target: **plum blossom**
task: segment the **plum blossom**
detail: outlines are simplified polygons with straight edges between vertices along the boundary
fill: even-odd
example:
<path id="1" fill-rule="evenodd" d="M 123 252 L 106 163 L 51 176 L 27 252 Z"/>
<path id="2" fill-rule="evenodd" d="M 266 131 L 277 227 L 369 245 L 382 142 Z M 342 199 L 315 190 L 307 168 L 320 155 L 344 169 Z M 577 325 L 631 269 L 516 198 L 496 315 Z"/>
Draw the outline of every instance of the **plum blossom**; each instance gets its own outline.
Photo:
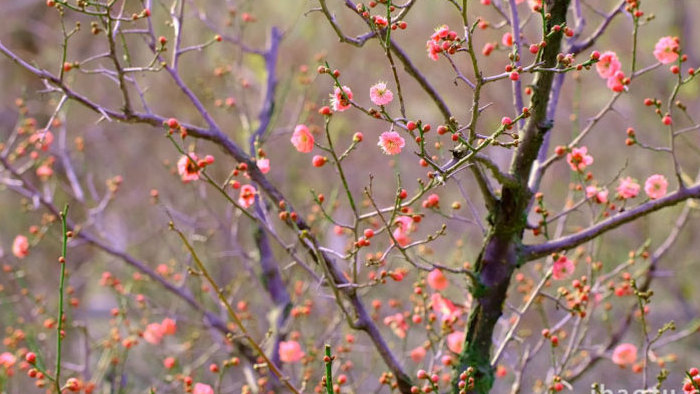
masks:
<path id="1" fill-rule="evenodd" d="M 635 345 L 628 343 L 622 343 L 615 348 L 613 352 L 612 359 L 613 363 L 621 367 L 624 367 L 635 363 L 637 358 L 637 348 Z"/>
<path id="2" fill-rule="evenodd" d="M 391 155 L 399 154 L 405 145 L 405 140 L 398 133 L 393 131 L 388 131 L 390 132 L 385 132 L 380 135 L 378 144 L 377 145 L 381 147 L 384 154 Z"/>
<path id="3" fill-rule="evenodd" d="M 640 186 L 632 177 L 628 177 L 620 179 L 620 183 L 616 190 L 620 198 L 625 199 L 633 198 L 637 196 L 640 190 Z"/>
<path id="4" fill-rule="evenodd" d="M 613 77 L 617 71 L 621 70 L 621 64 L 615 52 L 610 51 L 606 51 L 600 55 L 599 61 L 596 64 L 596 69 L 598 73 L 601 78 L 606 79 Z"/>
<path id="5" fill-rule="evenodd" d="M 146 328 L 143 333 L 143 338 L 149 343 L 154 345 L 158 345 L 162 341 L 164 334 L 162 327 L 159 323 L 151 323 L 146 326 Z"/>
<path id="6" fill-rule="evenodd" d="M 383 323 L 391 328 L 396 336 L 402 339 L 406 337 L 406 332 L 408 329 L 408 324 L 403 314 L 401 313 L 396 313 L 396 314 L 385 317 Z"/>
<path id="7" fill-rule="evenodd" d="M 439 53 L 443 50 L 437 42 L 432 40 L 428 40 L 426 44 L 426 48 L 428 53 L 428 56 L 431 60 L 436 61 L 439 59 Z"/>
<path id="8" fill-rule="evenodd" d="M 565 256 L 562 255 L 555 261 L 553 266 L 552 277 L 556 280 L 560 280 L 565 279 L 572 274 L 575 269 L 574 263 L 569 259 Z"/>
<path id="9" fill-rule="evenodd" d="M 270 170 L 270 160 L 266 158 L 259 158 L 261 159 L 257 159 L 256 164 L 260 171 L 264 174 L 268 173 Z"/>
<path id="10" fill-rule="evenodd" d="M 441 321 L 453 321 L 459 318 L 462 314 L 462 309 L 456 306 L 453 302 L 437 293 L 433 293 L 431 297 L 431 308 L 437 313 L 441 316 Z"/>
<path id="11" fill-rule="evenodd" d="M 314 138 L 306 125 L 301 124 L 296 126 L 292 136 L 291 141 L 294 146 L 299 152 L 304 153 L 308 153 L 312 151 L 314 146 Z"/>
<path id="12" fill-rule="evenodd" d="M 586 189 L 586 197 L 593 199 L 596 203 L 603 204 L 607 203 L 608 199 L 608 193 L 609 193 L 607 189 L 599 189 L 595 186 L 587 186 Z"/>
<path id="13" fill-rule="evenodd" d="M 331 106 L 334 111 L 341 112 L 346 110 L 351 107 L 349 100 L 353 100 L 353 94 L 350 88 L 344 85 L 341 92 L 340 88 L 336 87 L 332 96 L 331 101 Z M 347 98 L 343 96 L 343 91 L 347 97 Z"/>
<path id="14" fill-rule="evenodd" d="M 18 258 L 22 259 L 26 257 L 29 253 L 29 242 L 27 237 L 23 235 L 17 235 L 13 242 L 12 249 L 12 253 Z"/>
<path id="15" fill-rule="evenodd" d="M 593 163 L 593 157 L 587 154 L 587 147 L 583 147 L 579 148 L 573 148 L 571 152 L 567 156 L 567 161 L 573 171 L 583 171 L 585 168 Z"/>
<path id="16" fill-rule="evenodd" d="M 299 342 L 292 340 L 288 341 L 281 341 L 279 344 L 279 353 L 281 361 L 287 363 L 295 363 L 301 360 L 305 355 L 301 348 Z"/>
<path id="17" fill-rule="evenodd" d="M 458 354 L 462 351 L 465 334 L 463 331 L 455 331 L 447 336 L 447 346 L 449 350 L 453 352 Z"/>
<path id="18" fill-rule="evenodd" d="M 646 193 L 650 199 L 657 199 L 661 198 L 666 195 L 667 191 L 668 183 L 666 179 L 663 175 L 656 174 L 651 176 L 646 180 L 645 184 L 644 189 Z"/>
<path id="19" fill-rule="evenodd" d="M 7 352 L 3 352 L 0 356 L 0 365 L 4 367 L 6 369 L 11 368 L 16 362 L 16 357 L 11 353 Z"/>
<path id="20" fill-rule="evenodd" d="M 161 323 L 161 329 L 164 335 L 174 335 L 176 332 L 176 323 L 173 319 L 169 318 L 165 318 Z"/>
<path id="21" fill-rule="evenodd" d="M 621 93 L 625 88 L 625 76 L 624 72 L 620 71 L 616 71 L 614 75 L 607 79 L 607 87 L 614 92 Z"/>
<path id="22" fill-rule="evenodd" d="M 440 269 L 434 269 L 427 275 L 427 282 L 429 286 L 435 290 L 440 291 L 445 290 L 449 285 L 449 280 L 445 276 Z"/>
<path id="23" fill-rule="evenodd" d="M 410 351 L 410 358 L 411 358 L 413 362 L 417 363 L 421 362 L 424 358 L 426 354 L 426 350 L 423 346 L 419 346 Z"/>
<path id="24" fill-rule="evenodd" d="M 238 203 L 245 208 L 248 208 L 254 204 L 257 191 L 254 186 L 248 184 L 241 187 L 239 196 Z"/>
<path id="25" fill-rule="evenodd" d="M 195 181 L 199 179 L 201 169 L 198 163 L 199 157 L 194 153 L 189 153 L 189 158 L 188 155 L 184 155 L 178 160 L 177 164 L 178 172 L 181 178 L 183 183 L 188 183 L 191 181 Z"/>
<path id="26" fill-rule="evenodd" d="M 672 63 L 678 59 L 679 53 L 679 43 L 678 39 L 670 36 L 666 36 L 661 38 L 656 44 L 653 53 L 656 58 L 660 63 L 664 64 L 668 64 Z"/>
<path id="27" fill-rule="evenodd" d="M 393 93 L 387 87 L 385 82 L 379 82 L 370 88 L 370 98 L 373 103 L 380 106 L 388 104 L 393 100 Z"/>
<path id="28" fill-rule="evenodd" d="M 411 241 L 408 235 L 413 229 L 413 219 L 408 216 L 401 216 L 396 219 L 395 224 L 397 225 L 396 229 L 392 233 L 393 237 L 400 246 L 404 246 L 408 245 Z"/>
<path id="29" fill-rule="evenodd" d="M 202 383 L 196 383 L 193 389 L 192 394 L 213 394 L 215 393 L 212 387 L 209 385 Z"/>

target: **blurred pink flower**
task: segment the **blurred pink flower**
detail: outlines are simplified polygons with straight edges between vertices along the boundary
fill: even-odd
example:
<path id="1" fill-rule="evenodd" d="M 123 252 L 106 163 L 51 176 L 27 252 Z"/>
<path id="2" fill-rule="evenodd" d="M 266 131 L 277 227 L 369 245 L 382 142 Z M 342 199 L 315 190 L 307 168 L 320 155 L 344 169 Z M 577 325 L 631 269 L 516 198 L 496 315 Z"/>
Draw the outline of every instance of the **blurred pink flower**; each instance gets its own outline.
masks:
<path id="1" fill-rule="evenodd" d="M 209 385 L 201 383 L 196 383 L 193 389 L 192 394 L 213 394 L 215 393 L 212 387 Z"/>
<path id="2" fill-rule="evenodd" d="M 637 355 L 637 348 L 635 345 L 628 343 L 624 343 L 619 345 L 614 349 L 612 357 L 612 362 L 622 367 L 636 363 Z"/>
<path id="3" fill-rule="evenodd" d="M 599 189 L 595 186 L 587 186 L 586 189 L 586 194 L 587 198 L 592 198 L 596 203 L 603 204 L 607 203 L 608 199 L 608 190 L 604 189 Z"/>
<path id="4" fill-rule="evenodd" d="M 405 140 L 396 132 L 391 131 L 389 132 L 385 132 L 380 135 L 378 144 L 382 149 L 385 154 L 390 155 L 394 155 L 400 153 L 402 149 L 405 145 Z"/>
<path id="5" fill-rule="evenodd" d="M 610 51 L 606 51 L 600 55 L 599 61 L 596 64 L 596 69 L 600 77 L 606 79 L 613 77 L 617 71 L 621 70 L 621 65 L 615 52 Z"/>
<path id="6" fill-rule="evenodd" d="M 614 75 L 607 79 L 607 87 L 611 90 L 618 93 L 623 91 L 625 88 L 624 82 L 625 76 L 624 72 L 620 71 L 616 71 Z"/>
<path id="7" fill-rule="evenodd" d="M 567 161 L 573 171 L 582 171 L 589 165 L 593 164 L 593 157 L 587 154 L 587 148 L 586 146 L 578 148 L 573 148 L 571 152 L 567 156 Z"/>
<path id="8" fill-rule="evenodd" d="M 255 200 L 256 190 L 254 186 L 248 184 L 241 186 L 238 203 L 245 208 L 248 208 L 254 204 Z"/>
<path id="9" fill-rule="evenodd" d="M 434 269 L 427 275 L 427 282 L 429 286 L 435 290 L 440 291 L 444 290 L 449 286 L 449 282 L 440 269 Z"/>
<path id="10" fill-rule="evenodd" d="M 353 100 L 353 94 L 350 88 L 346 86 L 342 86 L 343 91 L 347 97 L 347 100 L 341 92 L 340 88 L 336 87 L 332 96 L 331 103 L 332 108 L 334 111 L 341 112 L 347 110 L 352 106 L 348 100 Z"/>
<path id="11" fill-rule="evenodd" d="M 640 190 L 640 186 L 632 177 L 627 177 L 620 179 L 620 183 L 617 189 L 617 193 L 621 198 L 626 199 L 633 198 L 637 196 Z"/>
<path id="12" fill-rule="evenodd" d="M 256 161 L 257 166 L 263 174 L 265 174 L 269 172 L 270 168 L 270 163 L 269 159 L 265 158 L 261 158 Z"/>
<path id="13" fill-rule="evenodd" d="M 13 242 L 12 248 L 12 252 L 16 257 L 21 259 L 26 257 L 29 253 L 29 245 L 28 238 L 23 235 L 17 235 Z"/>
<path id="14" fill-rule="evenodd" d="M 447 336 L 447 346 L 449 350 L 453 352 L 458 354 L 462 351 L 465 334 L 463 331 L 455 331 Z"/>
<path id="15" fill-rule="evenodd" d="M 201 169 L 197 163 L 199 157 L 194 153 L 189 153 L 189 158 L 187 155 L 183 155 L 178 161 L 177 164 L 178 172 L 182 179 L 183 183 L 187 183 L 191 181 L 195 181 L 199 179 Z"/>
<path id="16" fill-rule="evenodd" d="M 406 337 L 406 331 L 408 328 L 408 324 L 403 314 L 401 313 L 396 313 L 396 314 L 385 317 L 383 323 L 391 328 L 396 336 L 402 339 Z"/>
<path id="17" fill-rule="evenodd" d="M 413 362 L 417 363 L 421 362 L 424 358 L 426 354 L 426 349 L 422 346 L 418 346 L 410 352 L 410 358 L 411 358 Z"/>
<path id="18" fill-rule="evenodd" d="M 291 140 L 292 143 L 297 150 L 302 153 L 308 153 L 312 151 L 314 146 L 314 138 L 306 125 L 301 124 L 296 126 Z"/>
<path id="19" fill-rule="evenodd" d="M 437 293 L 433 293 L 431 297 L 431 307 L 435 312 L 439 314 L 442 322 L 448 321 L 452 321 L 458 319 L 462 314 L 462 309 L 455 306 L 453 302 Z"/>
<path id="20" fill-rule="evenodd" d="M 678 59 L 679 43 L 676 37 L 667 36 L 661 38 L 656 44 L 653 53 L 656 58 L 660 63 L 664 64 L 668 64 L 673 62 Z"/>
<path id="21" fill-rule="evenodd" d="M 0 365 L 7 369 L 7 368 L 11 368 L 16 362 L 16 357 L 11 353 L 7 352 L 3 352 L 0 356 Z"/>
<path id="22" fill-rule="evenodd" d="M 300 345 L 297 341 L 292 340 L 288 341 L 281 341 L 279 344 L 279 353 L 281 361 L 287 363 L 295 363 L 301 360 L 305 355 L 305 354 L 301 349 Z"/>
<path id="23" fill-rule="evenodd" d="M 657 199 L 661 198 L 666 195 L 667 191 L 668 183 L 666 179 L 663 175 L 656 174 L 651 176 L 646 180 L 645 184 L 644 189 L 646 193 L 650 199 Z"/>
<path id="24" fill-rule="evenodd" d="M 152 323 L 147 325 L 143 333 L 143 338 L 149 343 L 154 345 L 158 345 L 162 341 L 164 334 L 163 328 L 162 328 L 161 324 L 157 323 Z"/>
<path id="25" fill-rule="evenodd" d="M 43 164 L 36 169 L 36 175 L 42 179 L 46 179 L 53 175 L 54 171 L 53 171 L 52 167 L 47 164 Z"/>
<path id="26" fill-rule="evenodd" d="M 556 280 L 560 280 L 565 279 L 572 274 L 575 269 L 574 263 L 569 259 L 565 256 L 562 255 L 555 261 L 553 266 L 552 277 Z"/>
<path id="27" fill-rule="evenodd" d="M 376 105 L 385 105 L 389 103 L 393 100 L 393 93 L 389 90 L 384 82 L 380 82 L 370 87 L 370 98 L 372 102 Z"/>
<path id="28" fill-rule="evenodd" d="M 176 323 L 173 319 L 167 318 L 165 318 L 161 323 L 161 329 L 164 335 L 174 335 L 176 332 Z"/>

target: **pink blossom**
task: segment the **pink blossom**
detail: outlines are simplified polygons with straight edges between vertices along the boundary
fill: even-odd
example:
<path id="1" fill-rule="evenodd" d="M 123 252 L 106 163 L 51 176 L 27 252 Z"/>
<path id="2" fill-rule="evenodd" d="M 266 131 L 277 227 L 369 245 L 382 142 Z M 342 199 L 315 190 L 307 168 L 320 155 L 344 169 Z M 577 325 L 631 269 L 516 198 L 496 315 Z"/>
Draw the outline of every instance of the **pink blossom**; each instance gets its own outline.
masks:
<path id="1" fill-rule="evenodd" d="M 410 358 L 411 358 L 413 362 L 417 363 L 421 362 L 424 358 L 426 354 L 426 349 L 422 346 L 418 346 L 410 352 Z"/>
<path id="2" fill-rule="evenodd" d="M 633 198 L 637 196 L 640 190 L 640 186 L 635 180 L 630 177 L 620 179 L 620 183 L 617 189 L 616 189 L 618 194 L 620 198 L 625 199 Z"/>
<path id="3" fill-rule="evenodd" d="M 333 110 L 339 112 L 345 111 L 351 107 L 349 100 L 353 100 L 353 94 L 350 88 L 346 86 L 341 87 L 347 98 L 342 95 L 340 88 L 336 87 L 332 96 L 331 105 Z"/>
<path id="4" fill-rule="evenodd" d="M 47 151 L 54 140 L 54 136 L 52 132 L 48 130 L 40 130 L 35 133 L 29 138 L 29 143 L 34 144 L 36 148 L 38 148 L 43 151 Z"/>
<path id="5" fill-rule="evenodd" d="M 270 163 L 269 159 L 265 158 L 259 158 L 261 159 L 257 159 L 256 164 L 260 171 L 264 174 L 268 173 L 270 169 Z"/>
<path id="6" fill-rule="evenodd" d="M 666 36 L 661 38 L 656 44 L 653 53 L 656 58 L 660 63 L 664 64 L 668 64 L 678 60 L 679 42 L 676 38 L 670 36 Z"/>
<path id="7" fill-rule="evenodd" d="M 604 189 L 599 189 L 595 186 L 587 186 L 586 189 L 586 194 L 587 198 L 591 198 L 595 200 L 598 204 L 603 204 L 607 203 L 608 199 L 608 190 Z"/>
<path id="8" fill-rule="evenodd" d="M 556 280 L 560 280 L 565 279 L 572 274 L 575 269 L 574 263 L 569 259 L 565 256 L 562 255 L 555 261 L 553 266 L 552 277 Z"/>
<path id="9" fill-rule="evenodd" d="M 429 286 L 435 290 L 440 291 L 445 290 L 449 285 L 449 280 L 445 276 L 440 269 L 434 269 L 427 275 L 427 282 Z"/>
<path id="10" fill-rule="evenodd" d="M 381 28 L 386 27 L 388 24 L 388 22 L 386 18 L 378 15 L 374 15 L 376 16 L 373 16 L 373 20 L 376 25 Z"/>
<path id="11" fill-rule="evenodd" d="M 600 55 L 599 61 L 596 64 L 596 69 L 600 77 L 606 79 L 610 78 L 615 75 L 615 73 L 621 69 L 621 65 L 615 52 L 610 51 L 606 51 Z"/>
<path id="12" fill-rule="evenodd" d="M 212 387 L 209 385 L 202 383 L 196 383 L 193 389 L 192 394 L 213 394 L 215 393 Z"/>
<path id="13" fill-rule="evenodd" d="M 173 319 L 169 318 L 165 318 L 161 323 L 161 329 L 163 333 L 163 335 L 174 335 L 176 332 L 176 323 Z"/>
<path id="14" fill-rule="evenodd" d="M 380 135 L 378 144 L 382 149 L 385 154 L 390 155 L 394 155 L 400 153 L 402 149 L 405 145 L 405 140 L 397 132 L 389 131 L 390 132 L 385 132 Z"/>
<path id="15" fill-rule="evenodd" d="M 625 88 L 625 83 L 624 85 L 625 76 L 624 72 L 620 71 L 616 71 L 614 75 L 607 79 L 606 83 L 608 88 L 614 92 L 621 93 Z"/>
<path id="16" fill-rule="evenodd" d="M 622 367 L 636 363 L 637 355 L 637 348 L 635 345 L 628 343 L 622 343 L 615 348 L 613 352 L 612 358 L 612 362 Z"/>
<path id="17" fill-rule="evenodd" d="M 514 40 L 512 34 L 509 32 L 507 32 L 503 34 L 501 41 L 502 44 L 507 47 L 511 47 L 513 44 Z"/>
<path id="18" fill-rule="evenodd" d="M 26 257 L 29 253 L 29 242 L 27 237 L 23 235 L 17 235 L 13 242 L 12 249 L 12 253 L 18 258 L 22 259 Z"/>
<path id="19" fill-rule="evenodd" d="M 370 87 L 370 98 L 372 102 L 376 105 L 385 105 L 389 103 L 393 100 L 393 93 L 389 90 L 384 82 L 380 82 Z"/>
<path id="20" fill-rule="evenodd" d="M 447 336 L 447 346 L 449 350 L 453 352 L 458 354 L 462 351 L 465 334 L 463 331 L 455 331 Z"/>
<path id="21" fill-rule="evenodd" d="M 241 186 L 238 203 L 245 208 L 248 208 L 254 204 L 257 191 L 254 186 L 248 184 Z"/>
<path id="22" fill-rule="evenodd" d="M 152 323 L 147 325 L 143 333 L 143 338 L 148 342 L 154 345 L 158 345 L 162 340 L 164 335 L 164 331 L 160 323 Z"/>
<path id="23" fill-rule="evenodd" d="M 434 33 L 431 36 L 431 40 L 437 42 L 441 39 L 448 37 L 450 30 L 448 26 L 444 24 L 436 28 Z"/>
<path id="24" fill-rule="evenodd" d="M 404 315 L 401 313 L 396 313 L 396 314 L 388 316 L 384 318 L 384 324 L 390 327 L 394 333 L 398 337 L 402 339 L 406 337 L 406 331 L 408 328 L 408 324 L 405 319 Z"/>
<path id="25" fill-rule="evenodd" d="M 645 184 L 644 189 L 646 193 L 650 199 L 658 199 L 666 195 L 667 191 L 668 183 L 666 179 L 663 175 L 656 174 L 651 176 L 646 180 Z"/>
<path id="26" fill-rule="evenodd" d="M 585 168 L 593 163 L 593 157 L 587 154 L 587 147 L 583 147 L 579 148 L 573 148 L 571 152 L 567 156 L 567 161 L 573 171 L 583 171 Z"/>
<path id="27" fill-rule="evenodd" d="M 195 153 L 190 153 L 188 158 L 188 155 L 184 155 L 178 160 L 177 164 L 178 172 L 182 179 L 183 183 L 188 183 L 191 181 L 195 181 L 199 179 L 201 169 L 197 163 L 199 159 Z"/>
<path id="28" fill-rule="evenodd" d="M 459 318 L 462 314 L 462 309 L 455 306 L 453 302 L 437 293 L 433 293 L 431 297 L 431 308 L 437 313 L 441 316 L 441 321 L 453 321 Z"/>
<path id="29" fill-rule="evenodd" d="M 408 216 L 401 216 L 396 219 L 395 223 L 397 227 L 392 233 L 393 237 L 400 246 L 404 246 L 408 245 L 411 241 L 408 235 L 413 229 L 413 219 Z"/>
<path id="30" fill-rule="evenodd" d="M 436 61 L 439 59 L 439 54 L 442 50 L 441 46 L 435 41 L 429 39 L 426 43 L 426 47 L 428 54 L 428 56 L 431 60 Z"/>
<path id="31" fill-rule="evenodd" d="M 301 345 L 297 341 L 292 340 L 288 341 L 281 341 L 279 344 L 279 353 L 281 361 L 287 363 L 295 363 L 301 360 L 305 355 L 301 348 Z"/>
<path id="32" fill-rule="evenodd" d="M 0 365 L 7 369 L 7 368 L 11 368 L 16 362 L 16 357 L 11 353 L 7 352 L 3 352 L 0 356 Z"/>
<path id="33" fill-rule="evenodd" d="M 296 126 L 291 139 L 292 143 L 299 152 L 304 153 L 308 153 L 312 151 L 314 146 L 314 138 L 306 125 L 301 124 Z"/>
<path id="34" fill-rule="evenodd" d="M 54 172 L 51 166 L 47 164 L 43 164 L 36 169 L 36 175 L 42 179 L 46 179 L 52 176 Z"/>
<path id="35" fill-rule="evenodd" d="M 437 194 L 433 193 L 434 194 L 430 194 L 422 203 L 423 208 L 437 208 L 439 205 L 439 197 Z"/>

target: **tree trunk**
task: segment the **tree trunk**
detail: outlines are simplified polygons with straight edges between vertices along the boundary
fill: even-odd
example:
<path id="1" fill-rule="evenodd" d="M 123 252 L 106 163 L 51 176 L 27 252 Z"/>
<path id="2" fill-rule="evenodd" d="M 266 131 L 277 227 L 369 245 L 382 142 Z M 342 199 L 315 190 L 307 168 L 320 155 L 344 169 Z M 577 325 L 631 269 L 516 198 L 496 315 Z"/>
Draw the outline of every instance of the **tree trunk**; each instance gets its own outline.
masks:
<path id="1" fill-rule="evenodd" d="M 503 312 L 503 308 L 512 275 L 522 261 L 521 244 L 526 225 L 528 207 L 534 191 L 528 189 L 528 178 L 546 134 L 552 126 L 552 120 L 547 118 L 547 109 L 555 72 L 539 72 L 535 78 L 533 95 L 530 106 L 531 115 L 521 133 L 520 144 L 514 154 L 510 170 L 510 174 L 517 180 L 517 186 L 503 186 L 501 197 L 490 211 L 489 217 L 490 229 L 476 262 L 475 271 L 478 282 L 472 287 L 473 303 L 468 320 L 465 340 L 453 382 L 453 392 L 458 393 L 459 374 L 471 367 L 474 371 L 475 386 L 471 392 L 478 393 L 487 393 L 491 390 L 494 380 L 494 370 L 490 363 L 493 331 Z M 546 0 L 546 12 L 551 15 L 547 22 L 547 32 L 555 25 L 560 25 L 566 21 L 566 15 L 570 0 Z M 542 54 L 543 68 L 553 68 L 557 66 L 557 57 L 561 47 L 563 28 L 561 33 L 553 34 L 546 39 L 547 44 Z"/>

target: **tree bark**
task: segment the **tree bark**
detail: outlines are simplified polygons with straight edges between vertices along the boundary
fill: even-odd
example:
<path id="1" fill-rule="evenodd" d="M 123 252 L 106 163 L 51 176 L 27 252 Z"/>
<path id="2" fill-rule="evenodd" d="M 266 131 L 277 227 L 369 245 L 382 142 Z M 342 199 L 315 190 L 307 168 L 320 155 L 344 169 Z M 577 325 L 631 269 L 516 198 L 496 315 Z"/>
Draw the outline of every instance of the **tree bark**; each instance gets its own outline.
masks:
<path id="1" fill-rule="evenodd" d="M 535 78 L 530 108 L 531 115 L 520 135 L 520 143 L 513 156 L 510 173 L 516 180 L 515 185 L 504 185 L 500 198 L 489 213 L 489 231 L 475 264 L 475 273 L 478 280 L 471 290 L 474 300 L 467 324 L 466 335 L 453 382 L 453 392 L 458 393 L 459 374 L 471 367 L 474 372 L 475 386 L 470 392 L 477 393 L 487 393 L 491 390 L 494 380 L 494 370 L 490 363 L 493 332 L 495 326 L 502 315 L 504 303 L 513 273 L 520 264 L 525 261 L 522 245 L 523 234 L 527 223 L 527 210 L 534 191 L 528 188 L 528 179 L 545 135 L 552 128 L 552 119 L 547 118 L 547 110 L 555 72 L 539 72 Z M 545 38 L 546 44 L 542 54 L 543 68 L 556 68 L 564 29 Z M 552 16 L 547 21 L 547 32 L 551 31 L 552 26 L 564 24 L 570 0 L 545 0 L 546 13 Z"/>

